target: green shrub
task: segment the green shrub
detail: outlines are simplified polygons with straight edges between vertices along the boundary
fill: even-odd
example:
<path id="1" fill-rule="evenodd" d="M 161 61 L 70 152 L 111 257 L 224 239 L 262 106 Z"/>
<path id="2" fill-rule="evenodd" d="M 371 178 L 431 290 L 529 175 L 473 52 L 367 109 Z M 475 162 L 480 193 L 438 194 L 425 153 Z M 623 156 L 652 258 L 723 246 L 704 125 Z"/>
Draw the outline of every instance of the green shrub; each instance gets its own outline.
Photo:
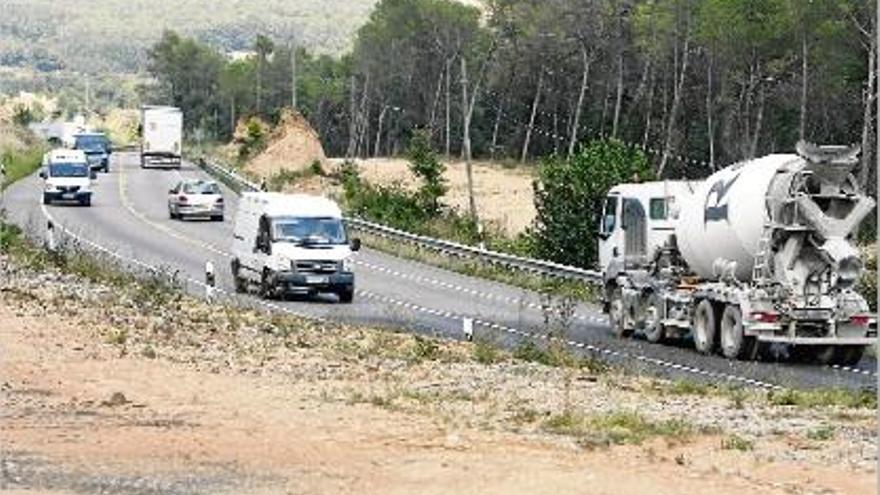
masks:
<path id="1" fill-rule="evenodd" d="M 576 266 L 589 267 L 597 260 L 597 246 L 594 240 L 599 226 L 597 222 L 605 195 L 615 184 L 640 180 L 651 180 L 653 172 L 645 155 L 639 150 L 614 139 L 591 141 L 570 158 L 555 156 L 544 160 L 539 167 L 539 176 L 535 183 L 535 204 L 537 212 L 534 231 L 535 254 L 545 259 Z"/>

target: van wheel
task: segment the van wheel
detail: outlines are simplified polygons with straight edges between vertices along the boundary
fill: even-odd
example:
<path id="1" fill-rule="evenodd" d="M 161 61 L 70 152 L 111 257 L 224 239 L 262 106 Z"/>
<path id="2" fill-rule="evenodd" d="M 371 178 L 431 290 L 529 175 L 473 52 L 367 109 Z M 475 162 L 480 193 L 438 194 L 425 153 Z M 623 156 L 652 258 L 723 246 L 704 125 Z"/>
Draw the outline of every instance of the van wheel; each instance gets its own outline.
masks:
<path id="1" fill-rule="evenodd" d="M 705 354 L 711 354 L 715 347 L 718 331 L 718 320 L 715 309 L 709 300 L 703 299 L 697 306 L 693 318 L 692 331 L 694 343 L 698 352 Z"/>
<path id="2" fill-rule="evenodd" d="M 340 303 L 349 304 L 353 302 L 354 292 L 354 287 L 349 287 L 341 290 L 337 293 Z"/>
<path id="3" fill-rule="evenodd" d="M 722 313 L 720 325 L 720 343 L 722 354 L 726 357 L 730 359 L 750 360 L 755 358 L 757 347 L 757 343 L 755 338 L 745 336 L 744 333 L 741 309 L 735 305 L 727 305 Z"/>

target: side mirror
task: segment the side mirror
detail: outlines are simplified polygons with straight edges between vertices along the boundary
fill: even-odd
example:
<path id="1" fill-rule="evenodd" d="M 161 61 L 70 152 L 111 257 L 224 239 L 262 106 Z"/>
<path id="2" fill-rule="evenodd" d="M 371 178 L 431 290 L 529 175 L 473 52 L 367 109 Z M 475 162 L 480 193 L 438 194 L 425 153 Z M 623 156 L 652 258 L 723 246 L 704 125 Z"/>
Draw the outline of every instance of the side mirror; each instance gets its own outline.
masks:
<path id="1" fill-rule="evenodd" d="M 610 233 L 606 232 L 604 232 L 600 230 L 600 231 L 597 232 L 597 236 L 602 240 L 606 240 L 610 237 Z"/>
<path id="2" fill-rule="evenodd" d="M 39 177 L 43 179 L 45 179 L 47 178 L 47 174 L 45 170 L 41 170 L 39 173 Z"/>
<path id="3" fill-rule="evenodd" d="M 91 171 L 90 172 L 90 179 L 92 180 L 96 180 L 97 178 L 97 172 L 93 170 Z"/>
<path id="4" fill-rule="evenodd" d="M 361 248 L 361 240 L 358 238 L 352 238 L 350 242 L 350 249 L 354 252 L 358 252 Z"/>
<path id="5" fill-rule="evenodd" d="M 169 195 L 173 195 L 177 193 L 176 192 L 174 189 L 169 189 L 168 193 Z"/>

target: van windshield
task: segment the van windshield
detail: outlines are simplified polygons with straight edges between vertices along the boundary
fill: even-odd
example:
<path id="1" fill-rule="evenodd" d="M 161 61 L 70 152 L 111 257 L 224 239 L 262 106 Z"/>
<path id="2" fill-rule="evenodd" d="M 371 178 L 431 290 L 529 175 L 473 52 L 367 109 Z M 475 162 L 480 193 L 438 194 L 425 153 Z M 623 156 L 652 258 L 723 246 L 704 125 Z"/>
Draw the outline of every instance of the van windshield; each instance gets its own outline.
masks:
<path id="1" fill-rule="evenodd" d="M 89 169 L 87 165 L 79 163 L 55 163 L 49 165 L 49 176 L 54 177 L 87 177 L 89 174 Z"/>
<path id="2" fill-rule="evenodd" d="M 345 230 L 340 218 L 324 217 L 280 217 L 273 220 L 274 241 L 291 242 L 303 245 L 335 245 L 348 243 Z"/>
<path id="3" fill-rule="evenodd" d="M 87 136 L 76 136 L 75 148 L 81 150 L 95 152 L 105 152 L 110 142 L 105 136 L 99 135 L 89 135 Z"/>

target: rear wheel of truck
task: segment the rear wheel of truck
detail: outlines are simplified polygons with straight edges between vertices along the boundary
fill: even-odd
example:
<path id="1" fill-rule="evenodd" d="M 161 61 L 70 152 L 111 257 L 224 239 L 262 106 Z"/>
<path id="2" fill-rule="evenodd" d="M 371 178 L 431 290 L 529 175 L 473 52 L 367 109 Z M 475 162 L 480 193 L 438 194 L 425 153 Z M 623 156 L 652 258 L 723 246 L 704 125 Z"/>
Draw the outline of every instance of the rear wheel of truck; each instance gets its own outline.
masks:
<path id="1" fill-rule="evenodd" d="M 665 328 L 663 324 L 664 313 L 663 308 L 663 301 L 659 294 L 653 292 L 648 296 L 645 314 L 644 333 L 645 337 L 649 342 L 656 343 L 662 342 L 665 337 Z"/>
<path id="2" fill-rule="evenodd" d="M 862 346 L 838 345 L 840 346 L 824 345 L 815 348 L 815 360 L 822 364 L 827 365 L 852 366 L 858 363 L 862 358 L 866 348 Z"/>
<path id="3" fill-rule="evenodd" d="M 718 331 L 718 320 L 714 306 L 709 300 L 703 299 L 697 306 L 694 312 L 692 331 L 694 343 L 698 352 L 705 354 L 711 354 L 714 350 L 716 343 Z"/>
<path id="4" fill-rule="evenodd" d="M 727 305 L 722 313 L 720 325 L 720 343 L 722 354 L 729 359 L 751 360 L 756 358 L 757 343 L 755 338 L 744 335 L 744 331 L 742 317 L 742 313 L 739 307 L 735 305 Z"/>
<path id="5" fill-rule="evenodd" d="M 611 290 L 609 305 L 609 319 L 612 331 L 614 335 L 620 338 L 625 338 L 631 336 L 632 330 L 626 327 L 625 309 L 622 291 L 618 286 Z"/>

